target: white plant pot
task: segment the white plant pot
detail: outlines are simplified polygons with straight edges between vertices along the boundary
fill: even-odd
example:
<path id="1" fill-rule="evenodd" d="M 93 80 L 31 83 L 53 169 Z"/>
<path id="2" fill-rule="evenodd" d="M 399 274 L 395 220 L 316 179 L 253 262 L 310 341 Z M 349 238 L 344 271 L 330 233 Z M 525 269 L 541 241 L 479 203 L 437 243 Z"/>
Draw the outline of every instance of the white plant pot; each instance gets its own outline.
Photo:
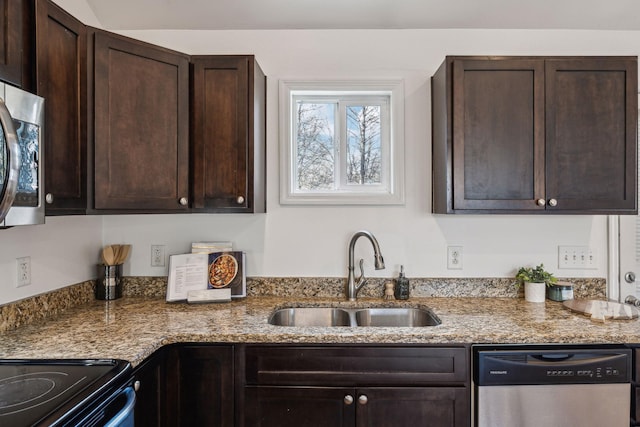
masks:
<path id="1" fill-rule="evenodd" d="M 543 282 L 539 283 L 533 282 L 525 282 L 524 286 L 525 296 L 525 300 L 528 302 L 541 303 L 545 302 L 546 294 L 546 284 Z"/>

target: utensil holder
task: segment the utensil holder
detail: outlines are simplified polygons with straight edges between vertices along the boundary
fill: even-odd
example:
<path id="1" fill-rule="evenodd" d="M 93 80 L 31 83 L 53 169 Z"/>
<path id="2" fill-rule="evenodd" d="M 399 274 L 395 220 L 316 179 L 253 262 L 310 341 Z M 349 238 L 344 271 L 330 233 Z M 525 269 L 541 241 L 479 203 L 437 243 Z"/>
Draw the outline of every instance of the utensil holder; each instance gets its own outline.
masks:
<path id="1" fill-rule="evenodd" d="M 122 297 L 122 264 L 114 265 L 110 265 L 98 264 L 98 277 L 95 288 L 95 298 L 99 300 L 113 300 Z"/>

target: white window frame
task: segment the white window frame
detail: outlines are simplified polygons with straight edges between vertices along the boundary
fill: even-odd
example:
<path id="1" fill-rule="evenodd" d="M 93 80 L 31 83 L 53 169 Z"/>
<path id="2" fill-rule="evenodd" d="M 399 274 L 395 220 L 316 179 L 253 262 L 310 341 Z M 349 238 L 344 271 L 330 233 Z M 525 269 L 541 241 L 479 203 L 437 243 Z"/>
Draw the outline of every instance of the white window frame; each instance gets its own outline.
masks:
<path id="1" fill-rule="evenodd" d="M 280 96 L 280 204 L 339 205 L 401 205 L 405 203 L 404 188 L 404 89 L 402 80 L 368 81 L 317 81 L 281 80 L 279 84 Z M 294 108 L 296 99 L 301 96 L 310 99 L 319 99 L 328 100 L 339 97 L 342 103 L 357 102 L 363 99 L 388 98 L 388 121 L 384 123 L 385 117 L 381 117 L 381 126 L 388 126 L 388 143 L 382 145 L 383 165 L 382 175 L 383 185 L 347 185 L 344 181 L 344 171 L 340 170 L 337 174 L 341 181 L 337 189 L 320 191 L 297 191 L 295 156 Z M 345 153 L 346 139 L 341 135 L 339 145 L 340 153 Z"/>

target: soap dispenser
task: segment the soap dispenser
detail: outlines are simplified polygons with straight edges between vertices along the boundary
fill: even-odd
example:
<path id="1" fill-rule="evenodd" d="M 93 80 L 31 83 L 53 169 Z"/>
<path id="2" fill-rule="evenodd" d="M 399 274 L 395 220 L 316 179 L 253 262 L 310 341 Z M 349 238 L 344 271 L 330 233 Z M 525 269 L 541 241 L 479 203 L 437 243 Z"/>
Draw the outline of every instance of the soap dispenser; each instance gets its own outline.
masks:
<path id="1" fill-rule="evenodd" d="M 404 268 L 401 264 L 399 275 L 395 282 L 394 295 L 397 300 L 404 300 L 409 299 L 409 280 L 405 277 L 404 272 Z"/>

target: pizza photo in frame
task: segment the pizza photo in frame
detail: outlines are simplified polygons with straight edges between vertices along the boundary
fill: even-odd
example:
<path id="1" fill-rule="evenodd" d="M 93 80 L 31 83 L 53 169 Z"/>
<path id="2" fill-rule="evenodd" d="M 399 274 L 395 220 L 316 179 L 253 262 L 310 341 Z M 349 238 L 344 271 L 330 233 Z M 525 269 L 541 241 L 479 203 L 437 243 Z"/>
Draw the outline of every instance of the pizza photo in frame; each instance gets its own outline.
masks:
<path id="1" fill-rule="evenodd" d="M 208 265 L 208 289 L 214 289 L 231 288 L 231 294 L 232 298 L 246 296 L 246 278 L 244 269 L 245 253 L 240 251 L 230 251 L 226 252 L 215 252 L 209 254 Z"/>

